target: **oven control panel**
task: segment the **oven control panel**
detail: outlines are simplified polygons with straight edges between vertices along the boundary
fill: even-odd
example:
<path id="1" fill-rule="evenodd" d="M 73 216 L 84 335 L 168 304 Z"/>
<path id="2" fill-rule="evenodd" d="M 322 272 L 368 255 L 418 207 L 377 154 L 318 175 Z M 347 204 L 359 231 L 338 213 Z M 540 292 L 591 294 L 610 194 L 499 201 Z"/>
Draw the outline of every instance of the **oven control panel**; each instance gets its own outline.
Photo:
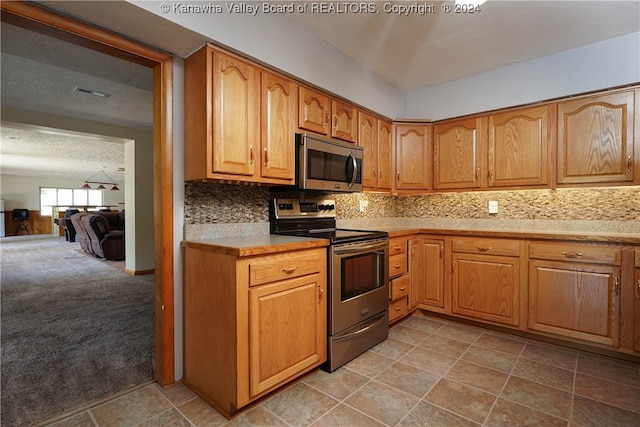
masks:
<path id="1" fill-rule="evenodd" d="M 334 200 L 330 200 L 306 201 L 302 202 L 296 199 L 273 199 L 273 208 L 276 218 L 289 218 L 304 217 L 327 218 L 336 218 L 336 209 Z"/>

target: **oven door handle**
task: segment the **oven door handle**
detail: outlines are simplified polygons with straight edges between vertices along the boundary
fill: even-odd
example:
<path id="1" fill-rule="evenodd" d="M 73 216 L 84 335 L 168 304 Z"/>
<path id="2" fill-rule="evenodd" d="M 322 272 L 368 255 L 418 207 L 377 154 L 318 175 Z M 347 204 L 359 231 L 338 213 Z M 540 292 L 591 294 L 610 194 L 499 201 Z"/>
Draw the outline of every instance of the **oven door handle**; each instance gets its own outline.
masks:
<path id="1" fill-rule="evenodd" d="M 335 248 L 334 251 L 336 255 L 350 254 L 369 251 L 372 249 L 382 249 L 382 251 L 378 251 L 372 252 L 376 254 L 384 255 L 384 249 L 383 251 L 385 245 L 381 246 L 377 244 L 372 245 L 362 246 L 355 247 L 343 248 Z"/>
<path id="2" fill-rule="evenodd" d="M 352 338 L 365 333 L 369 330 L 375 327 L 380 323 L 387 320 L 384 316 L 372 323 L 352 333 L 342 336 L 332 338 L 334 342 L 337 342 L 349 339 L 353 339 Z"/>

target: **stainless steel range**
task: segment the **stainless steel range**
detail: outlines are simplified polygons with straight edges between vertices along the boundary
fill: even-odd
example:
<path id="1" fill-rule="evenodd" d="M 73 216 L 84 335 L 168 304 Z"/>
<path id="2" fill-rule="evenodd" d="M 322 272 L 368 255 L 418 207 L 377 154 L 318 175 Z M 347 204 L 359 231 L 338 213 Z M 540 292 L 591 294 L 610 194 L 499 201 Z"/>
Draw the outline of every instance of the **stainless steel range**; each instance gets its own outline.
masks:
<path id="1" fill-rule="evenodd" d="M 322 367 L 330 373 L 388 337 L 388 312 L 389 300 L 388 277 L 388 234 L 384 232 L 344 229 L 337 229 L 336 224 L 335 203 L 332 199 L 313 202 L 304 202 L 294 199 L 273 199 L 270 209 L 271 233 L 322 238 L 328 239 L 330 243 L 328 250 L 328 285 L 329 293 L 328 316 L 328 360 Z"/>

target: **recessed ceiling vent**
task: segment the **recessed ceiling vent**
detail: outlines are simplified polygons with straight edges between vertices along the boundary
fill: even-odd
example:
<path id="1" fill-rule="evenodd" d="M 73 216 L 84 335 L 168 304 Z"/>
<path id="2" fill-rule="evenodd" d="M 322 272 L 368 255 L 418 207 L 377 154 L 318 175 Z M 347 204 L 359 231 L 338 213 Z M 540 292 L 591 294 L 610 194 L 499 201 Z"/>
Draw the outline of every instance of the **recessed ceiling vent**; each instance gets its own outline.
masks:
<path id="1" fill-rule="evenodd" d="M 99 97 L 106 98 L 110 96 L 110 94 L 108 93 L 95 90 L 77 87 L 76 88 L 75 86 L 74 91 Z"/>

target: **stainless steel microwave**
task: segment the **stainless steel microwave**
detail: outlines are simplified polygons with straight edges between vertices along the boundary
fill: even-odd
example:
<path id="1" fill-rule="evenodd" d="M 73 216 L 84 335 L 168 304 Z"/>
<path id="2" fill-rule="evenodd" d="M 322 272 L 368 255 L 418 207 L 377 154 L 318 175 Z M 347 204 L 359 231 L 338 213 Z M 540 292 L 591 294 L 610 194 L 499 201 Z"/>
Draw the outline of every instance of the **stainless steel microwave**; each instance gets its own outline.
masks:
<path id="1" fill-rule="evenodd" d="M 296 166 L 297 176 L 297 185 L 300 190 L 315 190 L 335 192 L 362 192 L 362 174 L 363 148 L 351 143 L 343 142 L 307 133 L 296 135 L 297 162 Z"/>

